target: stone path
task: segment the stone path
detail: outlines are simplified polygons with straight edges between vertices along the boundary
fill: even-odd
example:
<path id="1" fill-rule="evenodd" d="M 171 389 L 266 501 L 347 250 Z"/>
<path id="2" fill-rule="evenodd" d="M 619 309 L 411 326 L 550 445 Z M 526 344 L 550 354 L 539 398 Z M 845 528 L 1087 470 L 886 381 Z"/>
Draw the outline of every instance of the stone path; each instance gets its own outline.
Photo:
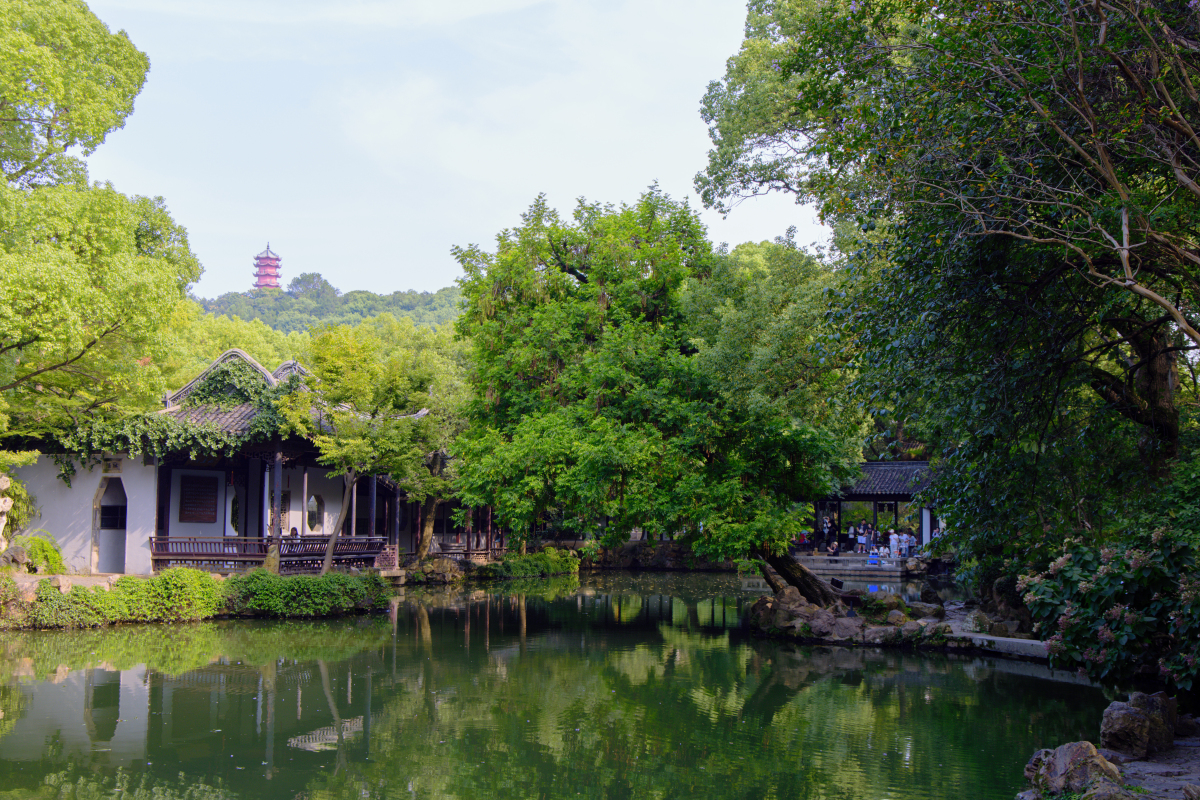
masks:
<path id="1" fill-rule="evenodd" d="M 1024 639 L 994 636 L 987 634 L 971 632 L 963 630 L 963 625 L 970 610 L 961 603 L 947 603 L 945 622 L 950 624 L 952 632 L 949 637 L 970 641 L 977 649 L 1004 655 L 1046 660 L 1047 656 L 1043 643 L 1035 639 Z"/>
<path id="2" fill-rule="evenodd" d="M 1186 796 L 1183 790 L 1185 785 L 1200 785 L 1200 737 L 1176 738 L 1174 749 L 1153 755 L 1143 760 L 1131 761 L 1118 765 L 1128 786 L 1144 788 L 1149 794 L 1144 797 L 1168 800 L 1183 800 Z"/>

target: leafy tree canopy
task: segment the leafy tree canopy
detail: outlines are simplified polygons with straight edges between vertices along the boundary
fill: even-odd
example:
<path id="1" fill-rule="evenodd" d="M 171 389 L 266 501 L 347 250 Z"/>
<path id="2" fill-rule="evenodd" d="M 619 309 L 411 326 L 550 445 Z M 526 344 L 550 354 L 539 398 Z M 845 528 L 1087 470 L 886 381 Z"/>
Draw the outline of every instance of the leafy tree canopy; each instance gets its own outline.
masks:
<path id="1" fill-rule="evenodd" d="M 83 156 L 91 153 L 112 130 L 122 127 L 143 85 L 149 65 L 147 57 L 133 46 L 124 31 L 114 34 L 79 0 L 45 0 L 35 3 L 7 0 L 0 4 L 0 109 L 0 168 L 10 186 L 23 187 L 85 180 L 86 171 L 82 161 L 67 152 L 76 147 Z"/>
<path id="2" fill-rule="evenodd" d="M 622 540 L 636 526 L 653 533 L 688 532 L 698 553 L 717 558 L 743 554 L 755 548 L 777 549 L 795 533 L 801 520 L 790 511 L 793 500 L 826 491 L 847 472 L 838 438 L 817 412 L 811 415 L 789 405 L 789 389 L 768 390 L 767 381 L 753 377 L 753 359 L 772 347 L 793 348 L 797 358 L 810 343 L 781 332 L 745 333 L 761 303 L 799 315 L 798 292 L 769 303 L 756 295 L 755 278 L 770 273 L 781 288 L 820 270 L 786 247 L 742 251 L 735 259 L 712 249 L 694 212 L 653 188 L 632 205 L 616 207 L 580 201 L 571 219 L 563 219 L 539 197 L 516 228 L 499 234 L 495 253 L 473 246 L 455 251 L 466 275 L 461 282 L 467 303 L 457 329 L 473 343 L 471 426 L 458 443 L 462 460 L 459 495 L 467 505 L 491 505 L 518 540 L 538 524 L 553 520 L 579 531 L 605 526 L 608 541 Z M 819 392 L 819 368 L 793 377 L 795 390 Z M 737 382 L 759 385 L 759 396 L 747 396 Z"/>
<path id="3" fill-rule="evenodd" d="M 215 315 L 260 321 L 272 328 L 286 333 L 303 332 L 311 327 L 323 325 L 356 325 L 365 320 L 385 313 L 398 317 L 407 317 L 421 327 L 436 327 L 452 321 L 460 311 L 460 290 L 455 286 L 434 292 L 398 291 L 388 295 L 359 290 L 343 294 L 318 273 L 305 273 L 291 280 L 286 290 L 272 289 L 253 290 L 245 293 L 227 293 L 213 300 L 200 300 L 205 310 Z"/>

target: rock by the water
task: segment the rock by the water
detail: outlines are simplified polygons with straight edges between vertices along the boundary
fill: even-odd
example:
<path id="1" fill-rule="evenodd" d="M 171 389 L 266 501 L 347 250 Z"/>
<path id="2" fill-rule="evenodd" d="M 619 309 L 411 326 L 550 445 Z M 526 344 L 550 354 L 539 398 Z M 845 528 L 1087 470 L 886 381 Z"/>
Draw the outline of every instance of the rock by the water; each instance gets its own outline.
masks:
<path id="1" fill-rule="evenodd" d="M 884 626 L 875 626 L 866 628 L 863 635 L 864 642 L 868 644 L 883 644 L 891 642 L 899 636 L 898 630 L 893 626 L 886 625 Z"/>
<path id="2" fill-rule="evenodd" d="M 57 575 L 48 579 L 49 585 L 58 589 L 61 594 L 67 594 L 70 592 L 72 585 L 70 578 L 64 575 Z"/>
<path id="3" fill-rule="evenodd" d="M 835 639 L 861 641 L 864 624 L 862 617 L 842 617 L 835 619 L 832 634 Z"/>
<path id="4" fill-rule="evenodd" d="M 1015 620 L 1006 620 L 992 623 L 988 631 L 991 635 L 1001 637 L 1011 637 L 1019 632 L 1020 623 Z"/>
<path id="5" fill-rule="evenodd" d="M 1185 800 L 1200 800 L 1200 786 L 1193 784 L 1188 784 L 1183 787 L 1183 793 Z"/>
<path id="6" fill-rule="evenodd" d="M 1168 750 L 1174 746 L 1174 731 L 1177 713 L 1176 700 L 1161 692 L 1150 695 L 1139 692 L 1132 692 L 1127 703 L 1149 717 L 1147 754 Z"/>
<path id="7" fill-rule="evenodd" d="M 1026 772 L 1033 775 L 1031 782 L 1034 788 L 1044 795 L 1059 795 L 1067 793 L 1081 794 L 1106 781 L 1111 782 L 1119 787 L 1123 784 L 1118 768 L 1101 756 L 1093 744 L 1084 741 L 1065 744 L 1049 752 L 1039 751 L 1026 767 Z"/>
<path id="8" fill-rule="evenodd" d="M 883 608 L 890 611 L 899 608 L 901 604 L 901 598 L 895 594 L 888 592 L 870 592 L 867 596 L 870 600 L 878 604 Z"/>
<path id="9" fill-rule="evenodd" d="M 992 622 L 988 616 L 981 611 L 977 609 L 970 612 L 966 617 L 962 626 L 963 630 L 968 632 L 983 633 L 990 633 Z"/>
<path id="10" fill-rule="evenodd" d="M 813 633 L 818 636 L 827 636 L 833 632 L 836 620 L 832 612 L 823 609 L 815 615 L 809 624 Z"/>
<path id="11" fill-rule="evenodd" d="M 922 631 L 922 626 L 919 622 L 910 620 L 902 625 L 900 629 L 903 636 L 907 638 L 917 637 Z"/>
<path id="12" fill-rule="evenodd" d="M 925 582 L 922 586 L 920 594 L 920 602 L 935 605 L 942 605 L 943 603 L 940 596 L 929 582 Z"/>
<path id="13" fill-rule="evenodd" d="M 807 603 L 796 586 L 788 585 L 776 595 L 776 601 L 782 605 L 791 606 L 797 606 Z"/>
<path id="14" fill-rule="evenodd" d="M 911 615 L 917 618 L 925 618 L 944 619 L 945 615 L 945 609 L 942 605 L 923 602 L 913 602 L 908 604 Z"/>
<path id="15" fill-rule="evenodd" d="M 782 629 L 790 625 L 796 617 L 792 610 L 781 605 L 774 607 L 774 613 L 772 619 L 772 627 Z"/>
<path id="16" fill-rule="evenodd" d="M 1081 796 L 1080 800 L 1132 800 L 1140 796 L 1111 781 L 1102 779 L 1097 781 L 1085 792 Z"/>
<path id="17" fill-rule="evenodd" d="M 893 610 L 888 613 L 886 620 L 888 624 L 898 626 L 903 624 L 909 619 L 903 612 L 897 609 L 898 610 Z"/>
<path id="18" fill-rule="evenodd" d="M 1128 754 L 1136 758 L 1142 758 L 1147 754 L 1151 723 L 1149 717 L 1140 710 L 1127 703 L 1115 701 L 1105 709 L 1101 726 L 1101 743 L 1102 747 Z"/>
<path id="19" fill-rule="evenodd" d="M 1200 724 L 1189 714 L 1177 716 L 1175 728 L 1175 732 L 1177 736 L 1186 737 L 1191 737 L 1200 736 Z"/>
<path id="20" fill-rule="evenodd" d="M 26 550 L 22 547 L 14 545 L 6 549 L 0 557 L 0 565 L 6 566 L 13 565 L 25 565 L 29 563 L 29 557 Z"/>

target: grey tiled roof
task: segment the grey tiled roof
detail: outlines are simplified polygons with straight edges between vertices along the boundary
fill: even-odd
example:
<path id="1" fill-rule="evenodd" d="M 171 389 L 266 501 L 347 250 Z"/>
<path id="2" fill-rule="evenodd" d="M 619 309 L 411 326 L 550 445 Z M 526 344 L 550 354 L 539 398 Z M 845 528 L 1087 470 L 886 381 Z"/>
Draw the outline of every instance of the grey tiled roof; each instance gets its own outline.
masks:
<path id="1" fill-rule="evenodd" d="M 868 462 L 861 464 L 863 476 L 852 485 L 843 488 L 843 497 L 854 495 L 911 495 L 924 486 L 928 478 L 929 465 L 927 461 L 903 461 L 901 462 Z"/>
<path id="2" fill-rule="evenodd" d="M 179 420 L 199 424 L 212 424 L 226 432 L 240 434 L 248 432 L 257 412 L 253 404 L 244 403 L 225 408 L 212 405 L 178 406 L 166 409 L 161 412 Z"/>

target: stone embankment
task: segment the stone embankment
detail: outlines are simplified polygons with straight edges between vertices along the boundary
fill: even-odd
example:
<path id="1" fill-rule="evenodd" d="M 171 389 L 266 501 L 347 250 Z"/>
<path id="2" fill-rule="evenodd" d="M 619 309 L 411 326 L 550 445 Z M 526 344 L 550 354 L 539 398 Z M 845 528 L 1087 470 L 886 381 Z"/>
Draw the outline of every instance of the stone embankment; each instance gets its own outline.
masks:
<path id="1" fill-rule="evenodd" d="M 1178 715 L 1176 700 L 1163 693 L 1149 694 L 1133 692 L 1125 702 L 1115 701 L 1105 710 L 1100 728 L 1100 748 L 1087 741 L 1068 743 L 1054 749 L 1043 749 L 1033 755 L 1023 771 L 1032 788 L 1017 795 L 1017 800 L 1045 800 L 1066 795 L 1079 797 L 1083 800 L 1131 800 L 1148 797 L 1175 800 L 1200 800 L 1200 724 L 1189 715 Z"/>
<path id="2" fill-rule="evenodd" d="M 857 595 L 857 607 L 842 605 L 835 608 L 825 608 L 808 603 L 795 587 L 788 586 L 774 596 L 761 598 L 751 607 L 749 620 L 750 628 L 763 635 L 809 643 L 850 646 L 891 646 L 978 651 L 1004 656 L 1045 661 L 1046 653 L 1041 643 L 1020 632 L 1020 623 L 1015 620 L 993 621 L 978 610 L 970 610 L 962 603 L 943 605 L 939 602 L 905 602 L 895 594 L 879 592 Z M 928 600 L 937 600 L 936 594 L 927 593 Z"/>

